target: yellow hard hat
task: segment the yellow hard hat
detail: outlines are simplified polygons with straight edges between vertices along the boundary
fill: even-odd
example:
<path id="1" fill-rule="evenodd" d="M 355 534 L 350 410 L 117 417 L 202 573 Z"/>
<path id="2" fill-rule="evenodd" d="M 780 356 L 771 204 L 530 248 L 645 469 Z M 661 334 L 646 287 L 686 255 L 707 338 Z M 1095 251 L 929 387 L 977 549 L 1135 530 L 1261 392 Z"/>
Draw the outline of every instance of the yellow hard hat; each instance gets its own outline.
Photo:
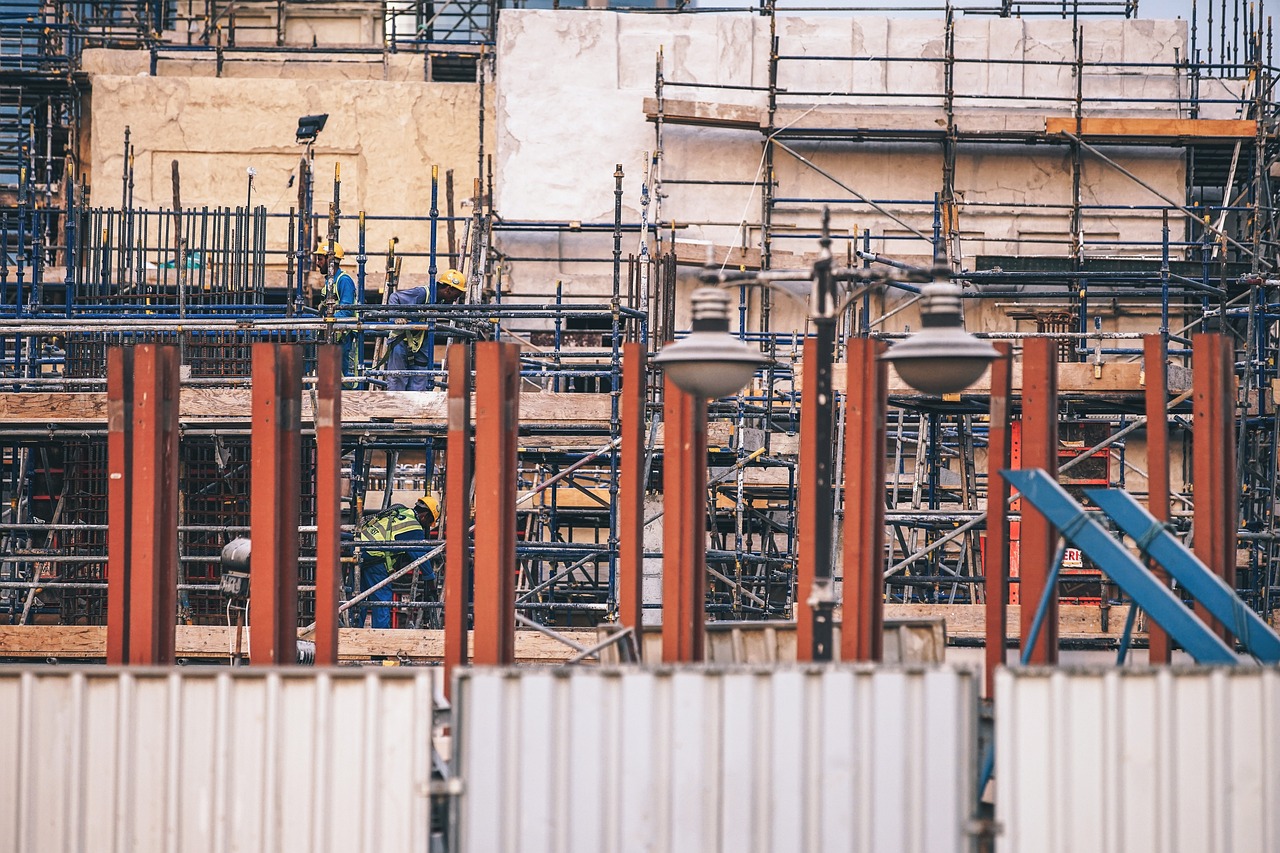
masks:
<path id="1" fill-rule="evenodd" d="M 328 255 L 332 246 L 332 252 L 335 258 L 340 261 L 344 258 L 344 250 L 340 244 L 331 240 L 326 240 L 319 243 L 314 253 L 318 255 Z"/>
<path id="2" fill-rule="evenodd" d="M 461 292 L 465 292 L 466 286 L 466 281 L 463 273 L 455 269 L 448 269 L 440 274 L 437 279 L 437 284 L 447 286 L 457 290 Z"/>
<path id="3" fill-rule="evenodd" d="M 428 493 L 417 500 L 414 508 L 416 513 L 425 510 L 431 513 L 433 524 L 439 521 L 441 513 L 441 508 L 438 499 L 433 495 Z"/>

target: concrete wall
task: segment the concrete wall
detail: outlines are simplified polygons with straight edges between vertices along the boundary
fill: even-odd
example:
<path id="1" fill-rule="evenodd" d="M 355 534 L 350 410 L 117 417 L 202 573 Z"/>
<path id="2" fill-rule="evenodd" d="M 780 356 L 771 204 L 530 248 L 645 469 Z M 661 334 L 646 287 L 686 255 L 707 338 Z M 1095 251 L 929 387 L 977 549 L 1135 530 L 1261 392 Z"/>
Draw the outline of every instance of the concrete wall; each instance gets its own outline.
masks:
<path id="1" fill-rule="evenodd" d="M 213 61 L 165 58 L 152 78 L 143 52 L 90 51 L 84 62 L 94 87 L 89 106 L 89 173 L 96 203 L 118 205 L 123 129 L 130 126 L 137 151 L 135 205 L 171 205 L 170 162 L 181 161 L 184 206 L 244 204 L 248 166 L 257 169 L 254 201 L 283 216 L 297 199 L 287 183 L 303 150 L 292 139 L 298 115 L 327 111 L 331 118 L 316 147 L 316 212 L 326 211 L 335 163 L 343 166 L 343 211 L 386 216 L 427 215 L 431 163 L 454 171 L 458 199 L 469 195 L 476 170 L 479 94 L 475 85 L 423 82 L 422 57 L 389 54 L 374 62 L 314 54 L 296 62 L 269 55 L 226 63 L 218 78 Z M 642 103 L 654 94 L 659 52 L 668 97 L 763 107 L 768 79 L 769 21 L 746 13 L 623 15 L 610 12 L 506 10 L 499 29 L 495 82 L 489 89 L 486 151 L 494 153 L 496 210 L 508 221 L 612 222 L 616 166 L 624 168 L 623 220 L 640 221 L 640 189 L 657 142 Z M 797 128 L 936 128 L 943 122 L 945 32 L 940 21 L 867 17 L 780 17 L 779 125 Z M 937 142 L 908 143 L 787 142 L 807 163 L 779 150 L 776 159 L 775 250 L 811 253 L 821 207 L 830 203 L 837 237 L 870 231 L 873 249 L 909 259 L 926 260 L 933 226 L 933 196 L 942 186 L 942 155 Z M 1071 25 L 1058 20 L 961 19 L 955 29 L 957 127 L 1005 133 L 1042 127 L 1045 115 L 1068 113 L 1076 87 Z M 964 258 L 983 254 L 1067 254 L 1072 162 L 1065 147 L 963 146 L 955 164 Z M 647 215 L 679 223 L 675 238 L 755 247 L 760 242 L 761 133 L 667 125 L 663 135 L 662 192 Z M 1183 82 L 1171 67 L 1187 41 L 1182 22 L 1090 21 L 1083 26 L 1082 54 L 1091 65 L 1083 81 L 1087 114 L 1179 115 Z M 547 294 L 562 280 L 567 298 L 595 298 L 612 286 L 612 236 L 565 229 L 500 237 L 501 247 L 517 260 L 507 267 L 505 286 L 516 295 Z M 1116 207 L 1085 215 L 1085 244 L 1100 254 L 1134 254 L 1159 237 L 1159 218 L 1122 208 L 1154 203 L 1153 195 L 1098 160 L 1085 157 L 1081 196 L 1084 204 Z M 1175 199 L 1183 195 L 1184 167 L 1176 149 L 1113 150 L 1130 170 Z M 376 253 L 394 233 L 405 251 L 426 251 L 427 227 L 370 220 L 368 244 Z M 801 312 L 784 306 L 774 315 L 779 329 L 802 327 Z M 404 272 L 409 280 L 425 271 L 426 260 L 409 258 Z M 284 221 L 273 223 L 271 248 L 285 247 Z M 1113 62 L 1151 62 L 1149 70 L 1109 67 Z M 855 199 L 853 191 L 873 200 L 891 217 Z M 638 237 L 626 236 L 623 254 L 638 250 Z M 679 178 L 723 183 L 681 186 Z M 1055 64 L 989 63 L 990 58 Z M 1135 102 L 1134 98 L 1162 98 L 1164 105 Z"/>
<path id="2" fill-rule="evenodd" d="M 337 65 L 337 77 L 319 78 L 329 66 L 274 63 L 227 65 L 227 76 L 147 76 L 144 55 L 110 52 L 90 58 L 92 92 L 89 105 L 90 173 L 95 205 L 120 206 L 124 130 L 128 126 L 135 149 L 134 205 L 151 208 L 172 206 L 171 161 L 179 160 L 183 207 L 246 204 L 248 167 L 256 169 L 253 204 L 266 204 L 269 214 L 281 217 L 272 222 L 270 250 L 285 248 L 288 210 L 297 204 L 297 183 L 289 187 L 305 148 L 294 141 L 298 117 L 328 112 L 329 120 L 315 147 L 315 209 L 323 218 L 332 195 L 335 164 L 342 168 L 342 211 L 351 217 L 363 210 L 376 217 L 427 217 L 430 207 L 432 164 L 440 166 L 439 207 L 444 215 L 444 172 L 454 169 L 457 199 L 469 198 L 476 173 L 480 107 L 478 87 L 472 84 L 421 82 L 421 56 L 397 65 L 399 80 L 347 78 L 353 66 Z M 428 224 L 370 220 L 367 239 L 371 255 L 383 251 L 391 235 L 400 236 L 402 253 L 427 251 Z M 407 258 L 406 277 L 426 273 L 426 258 Z M 356 223 L 343 221 L 343 241 L 349 250 L 355 247 Z M 205 62 L 185 70 L 207 72 L 212 66 Z M 408 64 L 417 62 L 416 81 Z M 438 241 L 445 246 L 443 226 Z M 457 215 L 470 214 L 459 205 Z"/>
<path id="3" fill-rule="evenodd" d="M 654 96 L 659 50 L 668 98 L 763 107 L 768 79 L 768 20 L 746 14 L 632 15 L 512 10 L 501 18 L 497 48 L 498 208 L 507 218 L 612 221 L 615 166 L 624 170 L 624 220 L 639 221 L 639 189 L 656 142 L 655 127 L 644 116 L 643 99 Z M 943 23 L 927 19 L 779 17 L 779 126 L 830 130 L 937 129 L 946 126 Z M 929 258 L 931 247 L 911 231 L 932 235 L 934 195 L 943 187 L 943 161 L 939 143 L 812 141 L 787 141 L 808 163 L 781 151 L 776 156 L 775 250 L 812 253 L 822 205 L 831 204 L 836 234 L 871 231 L 874 250 L 917 261 Z M 1046 115 L 1070 115 L 1076 94 L 1072 25 L 1060 20 L 974 19 L 956 21 L 955 122 L 962 131 L 1043 132 Z M 980 254 L 1068 255 L 1072 164 L 1066 146 L 964 145 L 957 158 L 955 183 L 961 206 L 962 249 L 966 260 Z M 664 198 L 649 214 L 680 223 L 675 238 L 754 247 L 760 243 L 761 133 L 667 124 L 662 138 Z M 1088 65 L 1082 84 L 1085 115 L 1184 116 L 1185 83 L 1172 66 L 1185 52 L 1185 22 L 1093 21 L 1083 24 L 1081 52 Z M 1099 160 L 1085 156 L 1081 190 L 1082 204 L 1114 208 L 1085 214 L 1084 242 L 1100 254 L 1147 254 L 1160 235 L 1160 217 L 1125 208 L 1160 203 L 1153 195 Z M 512 268 L 517 293 L 536 287 L 538 278 L 565 278 L 568 292 L 600 292 L 607 284 L 607 269 L 565 264 L 560 239 L 522 237 L 516 255 L 548 258 L 535 274 Z M 1110 149 L 1128 169 L 1172 198 L 1183 198 L 1186 169 L 1177 149 Z M 801 313 L 781 310 L 774 330 L 801 325 Z M 851 190 L 874 201 L 893 218 L 857 200 Z M 674 184 L 677 179 L 722 182 L 716 186 Z M 1151 63 L 1140 70 L 1115 63 Z M 593 255 L 607 256 L 603 239 Z"/>

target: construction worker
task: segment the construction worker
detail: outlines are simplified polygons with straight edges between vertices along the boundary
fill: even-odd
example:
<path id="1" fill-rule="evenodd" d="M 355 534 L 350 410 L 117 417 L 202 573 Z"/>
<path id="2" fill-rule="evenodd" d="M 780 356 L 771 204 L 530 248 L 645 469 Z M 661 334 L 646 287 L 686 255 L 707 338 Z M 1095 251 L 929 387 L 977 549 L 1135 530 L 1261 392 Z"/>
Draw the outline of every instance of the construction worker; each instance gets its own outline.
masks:
<path id="1" fill-rule="evenodd" d="M 426 346 L 426 332 L 422 330 L 394 334 L 388 342 L 387 369 L 390 373 L 386 388 L 390 391 L 408 390 L 413 391 L 429 390 L 430 377 L 424 374 L 409 375 L 407 371 L 425 371 L 431 367 L 432 354 Z M 450 268 L 437 276 L 436 304 L 452 304 L 460 301 L 465 296 L 466 282 L 462 272 Z M 422 305 L 428 303 L 429 291 L 424 287 L 415 287 L 396 291 L 389 299 L 389 305 Z"/>
<path id="2" fill-rule="evenodd" d="M 357 291 L 355 282 L 351 275 L 341 269 L 344 251 L 340 244 L 330 239 L 319 242 L 315 252 L 316 269 L 322 271 L 325 276 L 321 307 L 323 315 L 343 319 L 355 317 L 355 310 L 341 306 L 353 306 L 356 302 Z M 357 374 L 359 352 L 355 350 L 356 334 L 344 330 L 334 337 L 342 344 L 343 376 L 353 376 Z M 345 382 L 343 387 L 355 387 Z"/>
<path id="3" fill-rule="evenodd" d="M 438 523 L 441 513 L 440 503 L 434 495 L 427 494 L 417 500 L 413 508 L 394 507 L 365 521 L 357 531 L 356 539 L 361 548 L 361 592 L 384 580 L 395 571 L 426 556 L 428 551 L 425 547 L 388 549 L 379 547 L 380 544 L 393 543 L 401 544 L 426 541 L 430 529 Z M 385 606 L 367 608 L 372 612 L 372 628 L 391 628 L 390 608 Z M 430 591 L 434 586 L 436 576 L 431 561 L 426 561 L 418 567 Z M 376 602 L 391 602 L 393 598 L 392 584 L 388 584 L 372 594 L 368 600 Z M 363 608 L 356 607 L 355 627 L 363 627 L 365 621 Z"/>

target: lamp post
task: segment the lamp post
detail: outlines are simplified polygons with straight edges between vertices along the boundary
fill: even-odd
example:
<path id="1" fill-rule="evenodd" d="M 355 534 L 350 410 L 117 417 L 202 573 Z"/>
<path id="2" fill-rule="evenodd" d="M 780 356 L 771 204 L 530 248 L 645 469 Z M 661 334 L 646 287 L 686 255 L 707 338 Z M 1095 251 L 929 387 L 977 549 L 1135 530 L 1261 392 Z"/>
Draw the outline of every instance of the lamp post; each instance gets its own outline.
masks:
<path id="1" fill-rule="evenodd" d="M 933 270 L 911 270 L 905 278 L 894 278 L 874 270 L 834 267 L 829 232 L 829 211 L 824 211 L 818 258 L 809 270 L 771 270 L 754 273 L 720 271 L 709 264 L 699 277 L 703 284 L 693 294 L 693 331 L 688 337 L 664 347 L 654 360 L 682 391 L 710 400 L 738 392 L 766 359 L 760 352 L 729 335 L 728 295 L 720 288 L 730 285 L 780 286 L 784 282 L 809 281 L 809 318 L 816 330 L 816 360 L 813 385 L 805 391 L 813 396 L 812 452 L 816 454 L 808 485 L 802 482 L 803 495 L 812 503 L 812 530 L 802 531 L 802 545 L 812 549 L 813 579 L 808 601 L 812 610 L 812 660 L 832 660 L 833 613 L 836 602 L 832 569 L 834 498 L 831 476 L 833 455 L 834 393 L 832 376 L 837 318 L 850 300 L 888 282 L 913 280 L 922 282 L 922 330 L 890 348 L 884 358 L 893 364 L 905 382 L 926 394 L 939 395 L 958 392 L 980 377 L 997 354 L 994 348 L 964 331 L 959 286 L 950 282 L 950 271 L 938 264 Z"/>

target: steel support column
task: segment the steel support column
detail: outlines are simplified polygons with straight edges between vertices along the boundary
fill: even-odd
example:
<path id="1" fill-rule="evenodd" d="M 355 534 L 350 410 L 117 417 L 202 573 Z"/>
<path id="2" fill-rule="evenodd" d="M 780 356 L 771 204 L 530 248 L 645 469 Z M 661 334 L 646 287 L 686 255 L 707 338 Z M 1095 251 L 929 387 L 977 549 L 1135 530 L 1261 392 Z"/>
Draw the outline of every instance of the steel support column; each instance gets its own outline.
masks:
<path id="1" fill-rule="evenodd" d="M 143 345 L 108 350 L 108 618 L 107 659 L 110 664 L 171 664 L 175 662 L 178 562 L 178 480 L 179 350 L 172 346 Z"/>
<path id="2" fill-rule="evenodd" d="M 506 665 L 514 662 L 516 497 L 519 369 L 519 345 L 483 342 L 476 345 L 476 414 L 475 437 L 476 455 L 485 462 L 476 466 L 475 615 L 474 663 L 481 665 Z"/>
<path id="3" fill-rule="evenodd" d="M 1211 333 L 1193 335 L 1193 452 L 1195 555 L 1231 588 L 1235 590 L 1235 557 L 1237 524 L 1234 417 L 1235 399 L 1235 381 L 1232 344 L 1228 337 Z M 1218 632 L 1226 631 L 1203 607 L 1197 604 L 1197 613 Z"/>
<path id="4" fill-rule="evenodd" d="M 1009 515 L 1008 511 L 1009 485 L 1002 472 L 1011 466 L 1012 392 L 1012 344 L 997 341 L 994 345 L 1000 356 L 991 364 L 990 407 L 988 449 L 987 533 L 984 557 L 985 635 L 985 694 L 988 699 L 994 698 L 995 670 L 1006 663 L 1007 645 L 1007 609 L 1009 586 Z"/>
<path id="5" fill-rule="evenodd" d="M 134 347 L 110 347 L 107 352 L 108 422 L 108 498 L 107 563 L 108 603 L 106 651 L 107 664 L 119 666 L 128 662 L 130 611 L 128 575 L 132 564 L 130 531 L 134 528 L 132 496 L 133 408 Z"/>
<path id="6" fill-rule="evenodd" d="M 300 459 L 301 351 L 297 345 L 256 342 L 253 346 L 251 465 L 251 536 L 253 547 L 250 575 L 250 663 L 258 666 L 297 663 L 297 649 Z"/>
<path id="7" fill-rule="evenodd" d="M 1144 335 L 1145 412 L 1147 420 L 1148 509 L 1152 516 L 1164 524 L 1170 520 L 1170 486 L 1167 407 L 1168 401 L 1166 353 L 1165 337 L 1161 334 Z M 1148 625 L 1149 648 L 1148 659 L 1150 664 L 1169 664 L 1171 660 L 1171 647 L 1168 634 L 1152 619 Z M 1148 565 L 1162 585 L 1168 586 L 1168 575 L 1156 561 L 1149 560 Z"/>
<path id="8" fill-rule="evenodd" d="M 662 645 L 664 663 L 698 662 L 705 657 L 706 533 L 707 526 L 706 439 L 706 402 L 678 389 L 673 382 L 664 379 L 664 535 Z"/>
<path id="9" fill-rule="evenodd" d="M 621 627 L 633 629 L 635 653 L 642 658 L 643 600 L 643 534 L 644 530 L 645 458 L 644 428 L 646 393 L 646 358 L 644 344 L 628 343 L 623 348 L 622 396 L 620 410 L 620 454 L 618 508 L 619 559 L 617 584 L 618 620 Z"/>
<path id="10" fill-rule="evenodd" d="M 1020 626 L 1024 646 L 1030 636 L 1037 608 L 1044 597 L 1048 600 L 1045 622 L 1027 661 L 1033 665 L 1055 664 L 1058 659 L 1058 590 L 1047 588 L 1056 552 L 1057 532 L 1050 521 L 1039 512 L 1024 512 L 1021 525 L 1020 560 Z M 1022 469 L 1039 469 L 1050 473 L 1056 481 L 1058 458 L 1057 342 L 1049 337 L 1025 340 L 1023 351 L 1023 384 Z"/>
<path id="11" fill-rule="evenodd" d="M 451 696 L 452 674 L 456 667 L 466 665 L 468 658 L 468 616 L 470 604 L 472 566 L 471 553 L 471 504 L 472 457 L 471 396 L 472 384 L 470 352 L 466 344 L 453 344 L 446 349 L 448 381 L 446 498 L 444 528 L 446 542 L 445 559 L 444 665 L 446 694 Z"/>
<path id="12" fill-rule="evenodd" d="M 885 412 L 887 404 L 887 363 L 878 358 L 885 348 L 882 342 L 869 338 L 852 338 L 847 343 L 847 390 L 845 424 L 843 588 L 841 660 L 878 662 L 883 659 L 885 529 Z"/>
<path id="13" fill-rule="evenodd" d="M 316 503 L 315 634 L 315 661 L 318 666 L 337 665 L 339 658 L 339 613 L 341 586 L 340 539 L 341 529 L 341 391 L 342 379 L 341 346 L 321 345 L 316 348 L 317 385 L 315 422 L 316 438 Z"/>

